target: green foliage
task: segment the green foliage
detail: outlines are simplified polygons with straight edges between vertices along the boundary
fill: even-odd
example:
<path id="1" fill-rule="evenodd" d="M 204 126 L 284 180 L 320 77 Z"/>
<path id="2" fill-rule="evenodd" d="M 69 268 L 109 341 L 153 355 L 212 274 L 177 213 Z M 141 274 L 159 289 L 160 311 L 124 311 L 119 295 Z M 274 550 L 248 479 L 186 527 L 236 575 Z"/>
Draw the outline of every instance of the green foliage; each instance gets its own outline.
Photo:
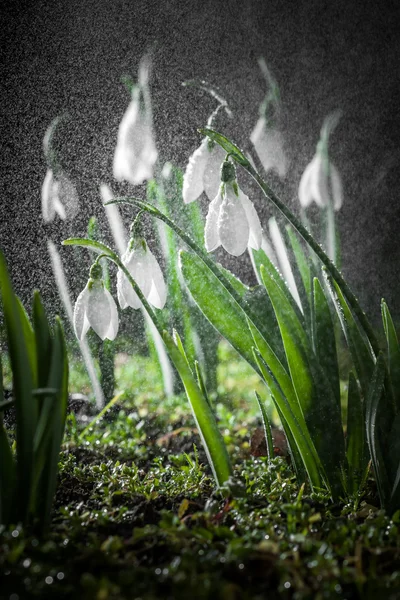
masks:
<path id="1" fill-rule="evenodd" d="M 13 399 L 11 403 L 15 408 L 16 420 L 16 460 L 2 421 L 0 423 L 0 523 L 34 523 L 41 532 L 48 526 L 57 477 L 59 452 L 63 436 L 68 393 L 68 364 L 64 336 L 60 320 L 56 320 L 55 327 L 51 329 L 39 294 L 34 292 L 32 324 L 13 290 L 4 257 L 0 251 L 0 288 L 10 361 L 13 377 Z M 10 403 L 4 402 L 0 407 L 0 411 L 6 410 Z M 0 381 L 3 374 L 0 368 Z M 4 399 L 1 393 L 0 402 Z"/>
<path id="2" fill-rule="evenodd" d="M 180 377 L 186 392 L 212 470 L 218 486 L 225 482 L 231 474 L 231 467 L 225 445 L 217 427 L 215 417 L 209 403 L 208 397 L 202 391 L 203 382 L 198 384 L 194 376 L 182 343 L 177 333 L 174 341 L 170 335 L 163 327 L 162 321 L 150 306 L 137 284 L 116 254 L 104 244 L 86 239 L 74 238 L 62 242 L 66 245 L 76 245 L 86 247 L 108 258 L 116 264 L 125 274 L 142 303 L 146 311 L 164 342 L 170 358 Z"/>

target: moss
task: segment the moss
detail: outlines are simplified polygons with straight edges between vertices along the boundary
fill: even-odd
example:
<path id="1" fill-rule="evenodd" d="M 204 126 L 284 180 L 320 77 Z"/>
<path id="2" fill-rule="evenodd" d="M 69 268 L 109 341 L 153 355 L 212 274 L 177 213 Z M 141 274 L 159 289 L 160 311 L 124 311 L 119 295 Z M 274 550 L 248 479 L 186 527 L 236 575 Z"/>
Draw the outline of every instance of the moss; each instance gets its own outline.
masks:
<path id="1" fill-rule="evenodd" d="M 162 398 L 158 382 L 152 387 L 150 378 L 144 386 L 143 374 L 147 359 L 124 359 L 124 371 L 119 372 L 118 386 L 124 381 L 125 394 L 111 412 L 81 435 L 85 424 L 73 412 L 68 416 L 67 431 L 60 459 L 59 483 L 53 509 L 51 530 L 45 539 L 39 540 L 16 525 L 0 532 L 0 598 L 42 598 L 102 600 L 169 598 L 176 600 L 188 598 L 225 600 L 275 598 L 311 599 L 318 598 L 400 598 L 400 514 L 389 517 L 379 510 L 374 482 L 370 480 L 363 496 L 356 505 L 331 504 L 324 494 L 312 494 L 307 486 L 300 488 L 285 457 L 278 457 L 268 463 L 267 458 L 250 456 L 250 436 L 259 424 L 256 403 L 248 403 L 254 382 L 244 374 L 242 366 L 224 346 L 221 357 L 219 396 L 216 406 L 219 422 L 235 466 L 235 485 L 246 494 L 233 498 L 229 489 L 216 490 L 184 397 Z M 224 382 L 224 363 L 229 366 L 228 386 Z M 239 382 L 237 394 L 230 378 Z"/>

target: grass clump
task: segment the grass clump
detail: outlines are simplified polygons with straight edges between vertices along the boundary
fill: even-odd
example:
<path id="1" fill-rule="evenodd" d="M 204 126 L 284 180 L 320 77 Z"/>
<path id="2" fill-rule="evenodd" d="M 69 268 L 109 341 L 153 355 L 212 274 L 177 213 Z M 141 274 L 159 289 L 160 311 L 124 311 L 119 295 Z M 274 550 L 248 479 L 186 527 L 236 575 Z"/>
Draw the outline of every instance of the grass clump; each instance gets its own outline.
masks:
<path id="1" fill-rule="evenodd" d="M 109 412 L 91 426 L 73 411 L 67 417 L 66 432 L 59 463 L 59 476 L 50 533 L 44 541 L 17 525 L 1 528 L 0 574 L 2 598 L 83 598 L 88 599 L 187 598 L 189 588 L 194 598 L 309 598 L 400 598 L 400 575 L 399 512 L 390 517 L 380 508 L 374 481 L 370 478 L 357 506 L 331 503 L 326 491 L 312 492 L 308 484 L 299 485 L 286 455 L 273 458 L 250 456 L 250 441 L 259 423 L 256 403 L 245 409 L 244 397 L 249 393 L 241 366 L 233 352 L 224 344 L 220 349 L 219 389 L 221 398 L 229 402 L 215 405 L 218 423 L 230 452 L 234 470 L 233 479 L 218 492 L 184 398 L 177 396 L 159 403 L 158 383 L 149 378 L 139 393 L 135 379 L 130 379 L 131 386 Z M 133 357 L 124 363 L 116 382 L 127 384 L 126 373 L 137 373 L 138 380 L 146 367 L 150 374 L 154 366 L 150 359 L 141 357 L 139 370 Z M 239 395 L 229 383 L 225 388 L 224 364 L 229 364 L 230 376 L 238 382 Z"/>

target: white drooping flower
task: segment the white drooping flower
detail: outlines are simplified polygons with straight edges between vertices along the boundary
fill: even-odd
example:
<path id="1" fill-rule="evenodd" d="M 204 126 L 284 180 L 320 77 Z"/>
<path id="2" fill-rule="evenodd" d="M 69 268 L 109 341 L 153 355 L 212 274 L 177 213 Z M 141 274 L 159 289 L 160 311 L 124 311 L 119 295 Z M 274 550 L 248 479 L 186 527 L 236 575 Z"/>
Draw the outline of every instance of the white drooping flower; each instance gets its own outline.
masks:
<path id="1" fill-rule="evenodd" d="M 42 205 L 42 215 L 45 222 L 50 222 L 54 219 L 56 212 L 62 220 L 75 217 L 79 208 L 79 202 L 76 187 L 63 171 L 59 171 L 57 176 L 50 167 L 47 171 L 42 187 L 41 195 Z"/>
<path id="2" fill-rule="evenodd" d="M 153 168 L 157 158 L 157 152 L 154 135 L 150 96 L 148 85 L 148 64 L 142 64 L 140 68 L 139 83 L 133 88 L 131 101 L 121 121 L 118 132 L 117 144 L 114 156 L 113 169 L 114 177 L 119 181 L 125 180 L 134 185 L 138 185 L 153 177 Z"/>
<path id="3" fill-rule="evenodd" d="M 208 138 L 204 138 L 199 146 L 190 157 L 183 179 L 183 188 L 182 193 L 184 202 L 189 203 L 197 200 L 204 191 L 210 200 L 214 199 L 218 191 L 220 184 L 220 170 L 226 154 L 222 148 L 217 144 L 209 141 Z"/>
<path id="4" fill-rule="evenodd" d="M 157 308 L 162 309 L 166 303 L 167 290 L 163 275 L 160 267 L 156 259 L 148 247 L 146 241 L 142 238 L 129 241 L 127 250 L 121 258 L 122 262 L 150 304 Z M 117 276 L 117 290 L 118 300 L 121 307 L 123 309 L 129 306 L 135 309 L 141 308 L 142 304 L 139 298 L 124 272 L 119 269 Z"/>
<path id="5" fill-rule="evenodd" d="M 265 116 L 261 116 L 258 120 L 250 136 L 250 139 L 255 149 L 259 159 L 266 173 L 270 171 L 275 170 L 280 177 L 285 177 L 288 166 L 288 160 L 284 150 L 283 136 L 279 130 L 273 126 L 269 126 Z"/>
<path id="6" fill-rule="evenodd" d="M 319 207 L 324 208 L 328 207 L 332 199 L 334 211 L 341 208 L 343 200 L 343 192 L 340 174 L 334 164 L 325 156 L 321 150 L 317 146 L 317 150 L 312 160 L 307 166 L 301 178 L 298 193 L 300 203 L 305 209 L 314 201 Z"/>
<path id="7" fill-rule="evenodd" d="M 79 295 L 75 304 L 74 315 L 74 328 L 76 335 L 79 340 L 83 339 L 91 326 L 93 329 L 102 340 L 107 339 L 114 340 L 117 334 L 119 325 L 117 308 L 114 300 L 109 291 L 104 287 L 104 283 L 101 278 L 101 266 L 95 263 L 91 270 L 91 276 L 85 288 Z"/>
<path id="8" fill-rule="evenodd" d="M 248 246 L 256 250 L 260 249 L 262 241 L 262 230 L 258 215 L 252 203 L 239 187 L 236 180 L 234 166 L 228 160 L 223 163 L 221 178 L 222 182 L 217 195 L 210 204 L 205 227 L 205 247 L 209 253 L 222 245 L 227 252 L 235 256 L 240 256 Z"/>

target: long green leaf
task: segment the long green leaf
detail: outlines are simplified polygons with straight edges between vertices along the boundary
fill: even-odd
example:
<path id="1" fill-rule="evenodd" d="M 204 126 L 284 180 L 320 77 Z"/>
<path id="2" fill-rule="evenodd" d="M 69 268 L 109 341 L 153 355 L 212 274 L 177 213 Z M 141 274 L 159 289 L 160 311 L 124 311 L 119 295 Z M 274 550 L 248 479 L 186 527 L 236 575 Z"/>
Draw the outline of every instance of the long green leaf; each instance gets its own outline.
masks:
<path id="1" fill-rule="evenodd" d="M 227 291 L 219 279 L 194 255 L 185 251 L 180 251 L 180 257 L 181 267 L 184 279 L 193 298 L 206 317 L 222 336 L 226 338 L 245 360 L 258 370 L 252 354 L 253 337 L 248 329 L 246 315 L 236 301 Z"/>
<path id="2" fill-rule="evenodd" d="M 16 469 L 14 460 L 5 429 L 3 425 L 2 418 L 0 418 L 0 524 L 6 524 L 10 522 L 13 509 L 13 504 L 16 498 L 16 490 L 15 486 L 16 480 Z"/>
<path id="3" fill-rule="evenodd" d="M 334 326 L 329 306 L 323 289 L 318 279 L 314 277 L 313 284 L 313 292 L 312 296 L 314 305 L 312 310 L 314 324 L 312 328 L 315 338 L 315 352 L 321 367 L 324 371 L 332 389 L 339 411 L 340 409 L 340 383 L 337 352 L 336 348 L 335 333 Z"/>
<path id="4" fill-rule="evenodd" d="M 368 394 L 366 400 L 366 430 L 367 440 L 371 456 L 381 503 L 384 508 L 388 507 L 392 490 L 389 474 L 387 470 L 385 457 L 386 453 L 383 447 L 384 436 L 388 434 L 380 426 L 380 413 L 382 410 L 382 396 L 384 392 L 384 383 L 386 371 L 384 359 L 380 352 L 373 370 Z"/>
<path id="5" fill-rule="evenodd" d="M 37 359 L 36 352 L 36 348 L 35 337 L 32 325 L 29 319 L 27 312 L 21 302 L 19 298 L 15 296 L 17 304 L 19 314 L 20 322 L 22 326 L 23 334 L 25 340 L 25 344 L 27 351 L 30 363 L 33 382 L 34 387 L 38 387 Z"/>
<path id="6" fill-rule="evenodd" d="M 285 396 L 259 351 L 254 349 L 254 355 L 260 370 L 273 398 L 291 433 L 309 478 L 312 488 L 320 488 L 322 485 L 322 476 L 323 470 L 318 456 L 309 435 L 308 429 L 300 414 L 300 419 L 297 418 L 290 403 Z"/>
<path id="7" fill-rule="evenodd" d="M 41 439 L 41 445 L 37 448 L 36 455 L 35 475 L 38 483 L 35 500 L 35 512 L 39 517 L 42 529 L 46 529 L 49 525 L 51 511 L 57 480 L 59 454 L 63 436 L 68 398 L 68 369 L 67 354 L 61 322 L 57 319 L 52 340 L 52 358 L 49 371 L 48 386 L 58 389 L 57 395 L 52 398 L 46 398 L 42 413 L 42 417 L 47 416 L 44 433 Z"/>
<path id="8" fill-rule="evenodd" d="M 16 407 L 17 433 L 17 480 L 18 489 L 16 501 L 17 506 L 16 513 L 19 520 L 26 521 L 28 512 L 31 491 L 33 462 L 33 442 L 37 416 L 34 403 L 32 399 L 33 377 L 23 326 L 19 302 L 14 294 L 4 257 L 0 250 L 0 286 L 8 343 L 9 353 L 13 377 L 13 391 Z"/>
<path id="9" fill-rule="evenodd" d="M 274 445 L 272 436 L 271 425 L 267 412 L 263 403 L 258 393 L 256 391 L 255 394 L 259 409 L 261 414 L 263 425 L 265 438 L 267 449 L 268 457 L 269 461 L 273 459 L 275 455 L 274 452 Z"/>
<path id="10" fill-rule="evenodd" d="M 47 384 L 48 378 L 48 372 L 50 364 L 51 354 L 51 334 L 45 310 L 39 293 L 35 290 L 33 300 L 33 308 L 32 312 L 34 329 L 34 333 L 36 344 L 36 353 L 38 380 L 37 385 L 44 388 Z"/>
<path id="11" fill-rule="evenodd" d="M 365 417 L 363 404 L 358 385 L 354 375 L 351 371 L 349 376 L 348 391 L 347 422 L 347 435 L 346 454 L 348 462 L 348 481 L 347 485 L 349 493 L 353 495 L 359 491 L 365 480 L 367 473 L 368 465 L 370 458 L 367 442 L 365 428 Z"/>
<path id="12" fill-rule="evenodd" d="M 374 360 L 371 347 L 367 338 L 363 335 L 353 314 L 339 286 L 323 271 L 324 276 L 341 324 L 342 328 L 344 334 L 351 353 L 364 398 L 366 398 L 369 388 L 371 377 L 374 367 Z"/>
<path id="13" fill-rule="evenodd" d="M 387 360 L 390 383 L 395 404 L 395 413 L 400 413 L 400 348 L 395 327 L 388 307 L 385 301 L 382 299 L 381 307 L 383 324 L 387 343 Z"/>
<path id="14" fill-rule="evenodd" d="M 311 274 L 312 262 L 306 255 L 297 236 L 291 227 L 287 225 L 286 229 L 287 235 L 290 243 L 297 267 L 297 271 L 294 271 L 294 277 L 298 273 L 300 276 L 301 280 L 296 279 L 297 287 L 303 309 L 305 321 L 311 331 L 311 313 L 312 309 L 311 304 L 311 300 L 313 292 L 312 285 L 312 278 Z"/>
<path id="15" fill-rule="evenodd" d="M 289 367 L 290 374 L 299 404 L 302 410 L 313 441 L 323 464 L 333 494 L 338 495 L 341 491 L 342 486 L 340 473 L 345 462 L 344 443 L 340 409 L 340 405 L 335 399 L 328 380 L 319 363 L 319 359 L 314 355 L 309 339 L 302 325 L 283 292 L 273 279 L 269 278 L 262 267 L 261 273 L 266 288 L 272 302 L 279 325 Z"/>
<path id="16" fill-rule="evenodd" d="M 3 416 L 0 412 L 0 524 L 5 524 L 10 522 L 11 512 L 15 496 L 15 465 L 14 460 L 6 432 L 3 425 Z M 1 353 L 0 354 L 0 402 L 3 398 L 3 377 Z"/>
<path id="17" fill-rule="evenodd" d="M 162 336 L 175 366 L 183 382 L 185 389 L 200 436 L 216 481 L 219 486 L 223 485 L 229 478 L 232 474 L 232 470 L 227 450 L 220 432 L 216 423 L 215 417 L 207 400 L 202 393 L 193 376 L 181 344 L 180 350 L 166 330 Z M 175 337 L 179 338 L 176 333 Z"/>

